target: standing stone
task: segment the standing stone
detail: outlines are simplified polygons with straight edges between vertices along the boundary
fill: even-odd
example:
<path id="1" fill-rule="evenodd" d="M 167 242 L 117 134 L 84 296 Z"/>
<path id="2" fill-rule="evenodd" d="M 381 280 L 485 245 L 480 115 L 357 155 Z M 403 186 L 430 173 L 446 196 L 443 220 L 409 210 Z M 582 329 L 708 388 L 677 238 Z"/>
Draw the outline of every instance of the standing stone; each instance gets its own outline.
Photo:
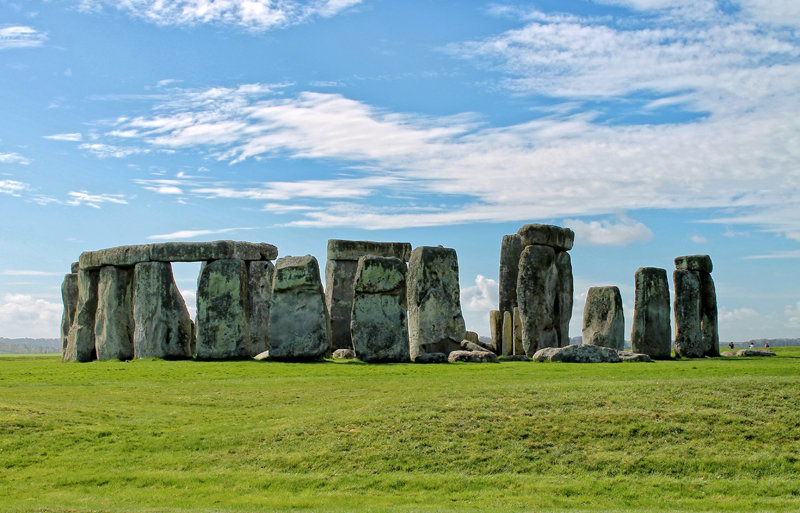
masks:
<path id="1" fill-rule="evenodd" d="M 521 315 L 519 307 L 514 307 L 513 312 L 514 334 L 514 343 L 512 349 L 512 354 L 516 355 L 525 353 L 524 344 L 523 346 L 522 326 Z"/>
<path id="2" fill-rule="evenodd" d="M 517 280 L 520 256 L 523 249 L 522 240 L 518 234 L 504 235 L 501 244 L 499 280 L 499 310 L 502 312 L 513 312 L 513 308 L 517 306 Z"/>
<path id="3" fill-rule="evenodd" d="M 278 260 L 275 266 L 270 314 L 270 358 L 281 360 L 317 360 L 323 357 L 329 347 L 330 322 L 319 272 L 319 266 L 315 257 L 308 255 L 301 257 L 284 257 Z"/>
<path id="4" fill-rule="evenodd" d="M 701 329 L 701 288 L 699 271 L 676 269 L 673 274 L 673 280 L 675 288 L 675 298 L 674 307 L 676 326 L 675 353 L 683 357 L 703 357 L 705 352 Z"/>
<path id="5" fill-rule="evenodd" d="M 113 266 L 104 266 L 99 269 L 98 302 L 95 320 L 95 347 L 98 360 L 107 360 L 111 359 L 128 360 L 132 359 L 134 355 L 133 337 L 134 327 L 132 295 L 133 268 L 124 268 Z"/>
<path id="6" fill-rule="evenodd" d="M 90 361 L 96 358 L 94 339 L 95 327 L 95 317 L 97 305 L 98 281 L 98 270 L 85 270 L 81 268 L 78 272 L 78 300 L 74 320 L 69 332 L 67 343 L 62 355 L 63 361 Z"/>
<path id="7" fill-rule="evenodd" d="M 196 347 L 197 359 L 224 359 L 253 357 L 261 351 L 254 351 L 251 346 L 247 265 L 240 259 L 223 259 L 212 261 L 203 265 L 198 279 L 197 294 L 197 336 Z"/>
<path id="8" fill-rule="evenodd" d="M 530 245 L 524 249 L 520 258 L 517 288 L 524 351 L 527 356 L 532 357 L 535 352 L 546 347 L 559 347 L 560 342 L 556 328 L 555 309 L 557 291 L 558 273 L 555 263 L 555 251 L 552 247 L 540 245 Z"/>
<path id="9" fill-rule="evenodd" d="M 670 358 L 671 352 L 670 306 L 669 288 L 666 270 L 661 268 L 645 267 L 637 270 L 635 274 L 635 303 L 631 339 L 633 352 L 646 354 L 653 358 Z"/>
<path id="10" fill-rule="evenodd" d="M 505 311 L 503 318 L 502 349 L 502 356 L 511 356 L 513 349 L 513 318 L 511 312 Z"/>
<path id="11" fill-rule="evenodd" d="M 587 294 L 583 320 L 583 344 L 607 347 L 620 350 L 624 348 L 624 321 L 622 299 L 618 287 L 614 286 L 606 287 L 590 287 Z"/>
<path id="12" fill-rule="evenodd" d="M 274 271 L 274 265 L 269 261 L 262 260 L 248 262 L 248 280 L 250 321 L 251 351 L 257 354 L 269 349 L 269 314 L 271 306 L 272 282 Z"/>
<path id="13" fill-rule="evenodd" d="M 502 313 L 498 310 L 491 310 L 489 316 L 491 342 L 493 351 L 497 354 L 502 354 Z"/>
<path id="14" fill-rule="evenodd" d="M 134 338 L 134 357 L 139 358 L 191 358 L 194 348 L 194 327 L 183 299 L 175 283 L 170 264 L 165 262 L 145 262 L 137 264 L 134 269 L 133 288 Z"/>
<path id="15" fill-rule="evenodd" d="M 701 303 L 701 317 L 700 315 L 701 329 L 704 351 L 707 356 L 720 356 L 719 349 L 718 318 L 717 302 L 714 281 L 709 273 L 699 273 L 700 281 Z M 710 267 L 710 258 L 709 260 L 709 269 Z"/>
<path id="16" fill-rule="evenodd" d="M 62 316 L 60 334 L 62 355 L 64 355 L 66 350 L 69 333 L 74 320 L 77 309 L 78 299 L 78 271 L 77 267 L 73 273 L 66 274 L 62 283 L 61 289 L 63 309 Z"/>
<path id="17" fill-rule="evenodd" d="M 354 294 L 351 321 L 351 332 L 356 357 L 365 362 L 409 362 L 408 327 L 406 305 L 406 264 L 398 258 L 373 256 L 359 257 L 354 287 Z"/>
<path id="18" fill-rule="evenodd" d="M 573 305 L 573 276 L 570 255 L 565 251 L 561 251 L 556 254 L 555 262 L 558 278 L 556 301 L 554 310 L 554 314 L 557 320 L 555 326 L 558 334 L 559 344 L 560 347 L 565 347 L 570 344 L 569 329 Z"/>
<path id="19" fill-rule="evenodd" d="M 409 338 L 410 356 L 413 361 L 419 354 L 436 352 L 445 353 L 460 349 L 460 343 L 464 338 L 466 330 L 460 303 L 460 293 L 457 255 L 455 249 L 440 247 L 421 246 L 414 249 L 410 258 L 407 285 L 408 294 Z"/>

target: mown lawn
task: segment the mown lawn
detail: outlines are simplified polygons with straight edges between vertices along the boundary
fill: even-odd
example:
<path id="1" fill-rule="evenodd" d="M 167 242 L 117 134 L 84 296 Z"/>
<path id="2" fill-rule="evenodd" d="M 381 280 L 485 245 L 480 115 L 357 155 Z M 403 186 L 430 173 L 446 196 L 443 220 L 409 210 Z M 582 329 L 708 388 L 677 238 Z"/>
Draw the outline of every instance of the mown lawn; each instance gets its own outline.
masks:
<path id="1" fill-rule="evenodd" d="M 0 511 L 153 511 L 488 511 L 800 511 L 800 348 L 778 348 L 776 358 L 737 358 L 592 365 L 512 362 L 498 364 L 388 365 L 345 363 L 293 364 L 249 361 L 231 362 L 158 361 L 63 363 L 56 357 L 0 356 Z"/>

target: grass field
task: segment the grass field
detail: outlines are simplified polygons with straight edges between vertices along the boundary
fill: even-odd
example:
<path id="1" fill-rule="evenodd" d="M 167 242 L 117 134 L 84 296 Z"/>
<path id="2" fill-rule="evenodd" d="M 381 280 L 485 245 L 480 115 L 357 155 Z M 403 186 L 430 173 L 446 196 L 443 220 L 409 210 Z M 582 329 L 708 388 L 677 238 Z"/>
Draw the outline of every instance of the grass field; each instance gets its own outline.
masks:
<path id="1" fill-rule="evenodd" d="M 386 365 L 347 363 L 293 364 L 249 361 L 231 362 L 158 361 L 63 363 L 54 356 L 0 356 L 0 511 L 138 512 L 317 511 L 800 511 L 800 348 L 778 348 L 779 357 L 664 361 L 645 364 L 573 364 L 510 362 L 498 364 Z"/>

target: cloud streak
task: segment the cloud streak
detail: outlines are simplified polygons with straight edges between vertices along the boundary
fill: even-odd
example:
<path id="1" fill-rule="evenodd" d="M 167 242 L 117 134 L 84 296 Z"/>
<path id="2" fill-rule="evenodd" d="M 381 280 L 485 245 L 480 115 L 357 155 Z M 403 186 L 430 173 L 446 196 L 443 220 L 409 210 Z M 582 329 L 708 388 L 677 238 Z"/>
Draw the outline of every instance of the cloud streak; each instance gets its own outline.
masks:
<path id="1" fill-rule="evenodd" d="M 253 227 L 237 227 L 235 228 L 211 229 L 189 230 L 182 230 L 170 233 L 153 235 L 146 237 L 151 240 L 169 240 L 190 239 L 215 234 L 220 234 L 248 230 L 257 229 Z"/>
<path id="2" fill-rule="evenodd" d="M 36 47 L 42 46 L 47 39 L 47 35 L 32 28 L 27 26 L 15 25 L 17 26 L 8 26 L 0 28 L 0 50 L 14 49 Z"/>

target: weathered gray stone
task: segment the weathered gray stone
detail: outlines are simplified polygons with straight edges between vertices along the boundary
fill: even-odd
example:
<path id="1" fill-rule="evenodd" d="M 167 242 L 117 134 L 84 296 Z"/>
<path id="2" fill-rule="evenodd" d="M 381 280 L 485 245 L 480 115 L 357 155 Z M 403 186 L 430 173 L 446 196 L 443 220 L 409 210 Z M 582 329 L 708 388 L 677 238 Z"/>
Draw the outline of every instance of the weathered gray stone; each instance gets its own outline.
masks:
<path id="1" fill-rule="evenodd" d="M 514 343 L 512 349 L 512 354 L 524 354 L 525 352 L 522 335 L 522 325 L 520 308 L 516 306 L 513 310 L 513 322 L 514 330 L 513 335 Z"/>
<path id="2" fill-rule="evenodd" d="M 491 310 L 489 316 L 490 330 L 492 349 L 496 354 L 502 354 L 502 313 L 498 310 Z"/>
<path id="3" fill-rule="evenodd" d="M 81 253 L 80 257 L 79 268 L 86 270 L 96 270 L 103 266 L 131 267 L 140 262 L 146 262 L 150 260 L 150 245 L 127 245 L 95 251 L 89 251 Z"/>
<path id="4" fill-rule="evenodd" d="M 77 273 L 80 268 L 80 263 L 78 262 L 75 262 L 71 263 L 71 271 L 69 271 L 73 274 L 77 274 Z"/>
<path id="5" fill-rule="evenodd" d="M 699 275 L 700 283 L 701 305 L 700 326 L 702 337 L 702 342 L 706 356 L 719 356 L 718 314 L 715 287 L 714 282 L 710 274 L 700 272 Z"/>
<path id="6" fill-rule="evenodd" d="M 338 349 L 332 352 L 332 359 L 355 359 L 356 355 L 355 351 L 351 349 Z"/>
<path id="7" fill-rule="evenodd" d="M 134 339 L 134 357 L 139 358 L 190 358 L 194 350 L 194 327 L 183 299 L 175 283 L 170 263 L 162 262 L 144 262 L 135 265 L 133 285 Z"/>
<path id="8" fill-rule="evenodd" d="M 618 287 L 613 286 L 605 287 L 590 287 L 587 294 L 583 319 L 583 344 L 594 345 L 620 349 L 624 349 L 624 320 L 622 300 Z"/>
<path id="9" fill-rule="evenodd" d="M 668 279 L 665 269 L 650 267 L 644 267 L 637 270 L 635 274 L 635 303 L 631 338 L 633 352 L 646 354 L 653 358 L 669 358 L 671 353 L 670 303 Z"/>
<path id="10" fill-rule="evenodd" d="M 402 242 L 382 242 L 329 239 L 327 249 L 327 258 L 330 260 L 345 260 L 356 261 L 362 256 L 371 255 L 385 257 L 393 257 L 398 258 L 404 262 L 408 262 L 412 249 L 410 243 Z"/>
<path id="11" fill-rule="evenodd" d="M 475 344 L 481 347 L 486 351 L 495 352 L 491 342 L 479 339 Z"/>
<path id="12" fill-rule="evenodd" d="M 763 357 L 776 356 L 776 353 L 770 350 L 764 349 L 742 349 L 734 352 L 736 356 L 741 356 L 750 357 L 754 356 Z M 727 357 L 730 352 L 730 351 L 726 352 Z"/>
<path id="13" fill-rule="evenodd" d="M 277 248 L 273 245 L 265 243 L 253 243 L 241 241 L 222 240 L 209 242 L 176 242 L 158 243 L 150 245 L 150 261 L 173 262 L 209 261 L 222 259 L 257 260 L 274 260 L 278 254 Z"/>
<path id="14" fill-rule="evenodd" d="M 421 353 L 412 361 L 415 363 L 425 364 L 432 363 L 448 363 L 448 355 L 444 353 Z"/>
<path id="15" fill-rule="evenodd" d="M 467 351 L 490 352 L 494 352 L 479 344 L 478 344 L 466 339 L 461 341 L 460 345 L 463 350 Z"/>
<path id="16" fill-rule="evenodd" d="M 96 358 L 94 339 L 95 327 L 95 317 L 97 305 L 98 283 L 99 276 L 97 270 L 85 270 L 81 268 L 78 273 L 78 299 L 73 323 L 69 331 L 67 342 L 62 354 L 62 360 L 67 361 L 90 361 Z"/>
<path id="17" fill-rule="evenodd" d="M 501 244 L 499 275 L 499 310 L 502 312 L 513 312 L 513 308 L 517 306 L 517 289 L 516 291 L 520 256 L 524 248 L 520 235 L 514 234 L 512 235 L 504 235 Z"/>
<path id="18" fill-rule="evenodd" d="M 498 363 L 498 357 L 494 353 L 483 351 L 471 351 L 457 350 L 449 353 L 448 358 L 448 362 L 452 363 L 457 362 L 482 363 Z"/>
<path id="19" fill-rule="evenodd" d="M 251 357 L 261 352 L 254 349 L 251 342 L 248 280 L 247 265 L 244 261 L 237 259 L 223 259 L 212 261 L 202 266 L 198 279 L 197 294 L 197 327 L 196 356 L 200 359 L 223 359 Z"/>
<path id="20" fill-rule="evenodd" d="M 330 324 L 320 277 L 318 263 L 315 257 L 307 255 L 302 257 L 285 257 L 278 260 L 275 267 L 270 315 L 270 358 L 280 360 L 320 360 L 329 348 Z"/>
<path id="21" fill-rule="evenodd" d="M 326 265 L 325 278 L 326 282 L 325 297 L 330 316 L 331 330 L 331 350 L 352 348 L 352 341 L 350 326 L 354 293 L 353 289 L 358 262 L 351 260 L 333 260 L 329 258 Z"/>
<path id="22" fill-rule="evenodd" d="M 569 329 L 573 306 L 573 294 L 574 290 L 573 281 L 573 276 L 570 256 L 566 251 L 561 251 L 556 254 L 555 262 L 558 278 L 556 294 L 556 302 L 554 308 L 554 315 L 556 319 L 555 326 L 558 336 L 560 347 L 564 347 L 570 344 Z"/>
<path id="23" fill-rule="evenodd" d="M 676 269 L 683 270 L 697 271 L 707 273 L 711 273 L 713 269 L 713 265 L 709 255 L 688 255 L 686 256 L 679 256 L 674 259 Z"/>
<path id="24" fill-rule="evenodd" d="M 579 345 L 575 344 L 560 348 L 554 347 L 544 348 L 536 352 L 533 356 L 533 361 L 550 361 L 554 362 L 559 361 L 567 363 L 616 363 L 621 361 L 618 351 L 612 348 L 594 345 L 589 345 L 585 344 Z"/>
<path id="25" fill-rule="evenodd" d="M 527 355 L 521 354 L 517 355 L 510 355 L 504 356 L 502 357 L 502 361 L 530 361 L 530 359 Z"/>
<path id="26" fill-rule="evenodd" d="M 269 260 L 253 261 L 248 262 L 249 322 L 252 352 L 261 353 L 269 348 L 269 317 L 272 295 L 272 282 L 274 271 L 274 265 Z"/>
<path id="27" fill-rule="evenodd" d="M 621 360 L 621 361 L 638 362 L 648 362 L 652 361 L 651 357 L 646 354 L 623 350 L 617 350 L 618 354 Z"/>
<path id="28" fill-rule="evenodd" d="M 354 295 L 351 320 L 351 333 L 354 349 L 358 358 L 365 362 L 409 362 L 408 327 L 406 305 L 406 264 L 398 258 L 368 255 L 359 258 L 354 287 Z"/>
<path id="29" fill-rule="evenodd" d="M 555 263 L 555 251 L 551 246 L 531 245 L 524 249 L 520 258 L 517 289 L 522 331 L 522 341 L 525 354 L 532 356 L 540 349 L 547 347 L 558 347 L 560 343 L 558 333 L 556 329 L 555 308 L 557 291 L 558 273 Z"/>
<path id="30" fill-rule="evenodd" d="M 537 224 L 527 224 L 518 229 L 518 234 L 521 238 L 523 246 L 538 245 L 550 246 L 558 251 L 567 251 L 572 249 L 574 241 L 574 232 L 570 229 L 553 225 Z"/>
<path id="31" fill-rule="evenodd" d="M 132 359 L 134 355 L 133 337 L 134 327 L 132 294 L 133 290 L 132 286 L 134 269 L 111 266 L 104 266 L 99 270 L 98 301 L 95 319 L 95 347 L 98 360 L 107 360 L 111 359 L 128 360 Z"/>
<path id="32" fill-rule="evenodd" d="M 682 357 L 701 357 L 705 355 L 706 351 L 703 343 L 701 327 L 701 293 L 700 272 L 688 270 L 675 270 L 673 274 L 673 280 L 675 288 L 675 298 L 674 307 L 676 326 L 675 353 Z"/>
<path id="33" fill-rule="evenodd" d="M 474 343 L 477 344 L 479 341 L 479 336 L 476 332 L 467 330 L 465 333 L 464 339 Z"/>
<path id="34" fill-rule="evenodd" d="M 513 317 L 511 311 L 504 312 L 503 321 L 502 346 L 502 355 L 505 356 L 512 355 L 513 351 L 514 330 L 513 329 Z"/>
<path id="35" fill-rule="evenodd" d="M 457 255 L 455 250 L 450 248 L 423 246 L 414 249 L 410 257 L 408 276 L 408 295 L 409 339 L 410 355 L 413 360 L 421 353 L 432 352 L 448 352 L 460 349 L 460 341 L 464 339 L 465 325 L 461 310 Z"/>
<path id="36" fill-rule="evenodd" d="M 78 275 L 75 271 L 74 273 L 66 274 L 62 283 L 61 289 L 63 309 L 60 331 L 61 349 L 63 355 L 65 354 L 69 333 L 73 324 L 78 304 Z"/>

